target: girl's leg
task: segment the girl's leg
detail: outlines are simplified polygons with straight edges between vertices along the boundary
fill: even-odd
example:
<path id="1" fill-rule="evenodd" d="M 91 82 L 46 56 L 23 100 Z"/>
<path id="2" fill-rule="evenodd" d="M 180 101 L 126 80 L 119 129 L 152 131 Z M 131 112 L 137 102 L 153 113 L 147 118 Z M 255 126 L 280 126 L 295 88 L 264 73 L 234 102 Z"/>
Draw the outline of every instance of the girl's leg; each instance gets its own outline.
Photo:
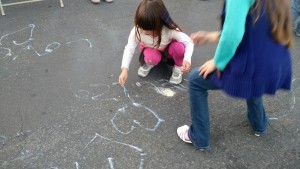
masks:
<path id="1" fill-rule="evenodd" d="M 176 66 L 180 67 L 182 66 L 183 58 L 184 60 L 185 47 L 183 43 L 176 41 L 172 41 L 170 45 L 169 44 L 168 52 L 169 58 L 173 58 L 174 61 Z"/>
<path id="2" fill-rule="evenodd" d="M 149 65 L 154 65 L 152 66 L 158 65 L 158 64 L 161 60 L 162 56 L 161 52 L 158 50 L 156 50 L 152 48 L 146 48 L 144 51 L 144 59 L 146 64 Z"/>
<path id="3" fill-rule="evenodd" d="M 200 77 L 198 72 L 199 68 L 196 68 L 191 71 L 189 78 L 189 95 L 191 114 L 192 120 L 192 124 L 190 127 L 188 135 L 193 145 L 199 148 L 206 148 L 209 146 L 210 134 L 210 123 L 209 119 L 208 100 L 208 94 L 207 90 L 214 90 L 219 88 L 211 81 L 211 79 L 212 75 L 210 75 L 205 79 L 203 79 L 201 75 Z"/>
<path id="4" fill-rule="evenodd" d="M 267 118 L 263 104 L 263 100 L 262 97 L 258 97 L 260 98 L 251 98 L 247 100 L 248 114 L 247 114 L 249 122 L 252 128 L 256 134 L 264 133 L 266 131 L 268 122 Z"/>
<path id="5" fill-rule="evenodd" d="M 176 41 L 172 41 L 170 45 L 169 44 L 168 53 L 168 57 L 173 59 L 175 63 L 175 64 L 173 68 L 173 72 L 171 77 L 170 78 L 169 82 L 173 84 L 180 84 L 182 80 L 182 73 L 181 69 L 183 61 L 185 50 L 185 45 L 180 42 Z"/>
<path id="6" fill-rule="evenodd" d="M 159 51 L 152 48 L 145 48 L 143 52 L 144 58 L 143 58 L 146 64 L 145 64 L 138 69 L 138 75 L 142 77 L 146 77 L 149 73 L 151 69 L 161 61 L 162 55 Z"/>

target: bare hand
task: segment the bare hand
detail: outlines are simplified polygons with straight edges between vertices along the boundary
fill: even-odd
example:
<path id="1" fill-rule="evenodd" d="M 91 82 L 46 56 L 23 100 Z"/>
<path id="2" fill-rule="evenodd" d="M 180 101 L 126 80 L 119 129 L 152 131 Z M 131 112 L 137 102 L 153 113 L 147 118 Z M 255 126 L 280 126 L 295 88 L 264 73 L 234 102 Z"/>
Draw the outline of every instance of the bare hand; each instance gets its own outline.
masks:
<path id="1" fill-rule="evenodd" d="M 203 31 L 197 31 L 199 32 L 192 33 L 190 36 L 190 37 L 193 41 L 195 44 L 200 45 L 200 46 L 205 44 L 208 43 L 218 43 L 220 36 L 220 31 L 207 32 Z"/>
<path id="2" fill-rule="evenodd" d="M 189 72 L 191 66 L 189 62 L 184 60 L 183 63 L 182 72 L 185 73 Z"/>
<path id="3" fill-rule="evenodd" d="M 120 74 L 119 79 L 119 83 L 123 88 L 124 86 L 124 85 L 127 79 L 128 75 L 128 69 L 126 68 L 122 68 L 121 74 Z"/>
<path id="4" fill-rule="evenodd" d="M 208 61 L 203 64 L 199 69 L 199 75 L 202 75 L 205 80 L 208 75 L 216 70 L 216 67 L 214 62 L 212 58 L 211 60 Z"/>
<path id="5" fill-rule="evenodd" d="M 206 43 L 208 42 L 207 33 L 208 32 L 202 31 L 197 31 L 199 32 L 192 33 L 190 36 L 191 39 L 193 40 L 194 44 L 202 46 L 201 45 L 207 44 Z"/>

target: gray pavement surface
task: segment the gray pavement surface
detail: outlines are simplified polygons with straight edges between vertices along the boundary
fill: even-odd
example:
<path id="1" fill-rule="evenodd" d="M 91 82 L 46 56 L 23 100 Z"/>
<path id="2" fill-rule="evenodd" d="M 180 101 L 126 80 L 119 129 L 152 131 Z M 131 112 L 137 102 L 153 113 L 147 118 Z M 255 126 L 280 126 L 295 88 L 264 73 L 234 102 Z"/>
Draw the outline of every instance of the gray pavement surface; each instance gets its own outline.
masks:
<path id="1" fill-rule="evenodd" d="M 300 66 L 300 38 L 295 39 L 296 44 L 293 50 L 293 88 L 291 92 L 281 91 L 275 96 L 265 96 L 265 106 L 270 120 L 267 134 L 261 137 L 254 137 L 245 117 L 246 109 L 244 101 L 229 97 L 220 91 L 213 91 L 209 94 L 211 122 L 211 148 L 204 152 L 180 141 L 176 133 L 177 127 L 190 123 L 189 105 L 187 91 L 187 75 L 185 75 L 182 85 L 174 86 L 167 83 L 172 70 L 164 64 L 160 65 L 151 72 L 148 78 L 137 77 L 138 59 L 138 51 L 131 65 L 125 91 L 117 84 L 123 50 L 133 23 L 134 12 L 140 0 L 116 0 L 110 4 L 103 1 L 98 5 L 93 5 L 87 0 L 64 0 L 65 7 L 60 9 L 58 0 L 48 1 L 4 7 L 7 16 L 0 16 L 0 168 L 7 169 L 86 169 L 97 168 L 120 169 L 193 169 L 207 168 L 214 169 L 228 169 L 289 168 L 293 169 L 300 168 Z M 219 24 L 218 17 L 222 2 L 218 0 L 203 1 L 197 0 L 164 0 L 173 18 L 187 34 L 200 30 L 217 30 Z M 192 60 L 192 68 L 197 67 L 213 56 L 215 45 L 209 45 L 202 47 L 196 47 Z M 2 0 L 3 4 L 14 1 Z"/>

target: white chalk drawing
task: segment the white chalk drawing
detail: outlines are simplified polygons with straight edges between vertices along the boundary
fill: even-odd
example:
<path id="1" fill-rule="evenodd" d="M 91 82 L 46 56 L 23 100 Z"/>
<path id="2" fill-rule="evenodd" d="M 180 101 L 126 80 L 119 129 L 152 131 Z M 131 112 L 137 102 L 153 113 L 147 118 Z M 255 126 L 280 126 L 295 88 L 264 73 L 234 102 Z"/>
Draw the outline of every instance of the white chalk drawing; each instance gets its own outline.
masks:
<path id="1" fill-rule="evenodd" d="M 111 124 L 112 123 L 114 128 L 119 132 L 123 134 L 130 134 L 135 128 L 140 127 L 143 129 L 150 131 L 154 131 L 157 129 L 161 122 L 164 122 L 164 120 L 159 117 L 158 114 L 149 108 L 141 104 L 134 101 L 130 96 L 125 86 L 124 87 L 124 92 L 125 96 L 129 98 L 131 102 L 131 105 L 129 105 L 139 109 L 139 116 L 142 117 L 146 116 L 148 114 L 153 118 L 154 116 L 155 120 L 154 124 L 150 125 L 150 127 L 147 127 L 138 120 L 137 119 L 138 117 L 129 115 L 132 113 L 127 111 L 128 107 L 127 105 L 126 105 L 121 108 L 119 108 L 111 120 Z M 124 124 L 119 126 L 118 122 L 115 121 L 124 121 L 122 122 L 126 121 L 130 123 L 132 122 L 135 124 L 128 127 L 125 129 L 124 125 L 125 126 L 130 125 L 128 124 Z"/>
<path id="2" fill-rule="evenodd" d="M 0 47 L 0 55 L 1 53 L 0 57 L 1 55 L 0 59 L 3 59 L 7 57 L 8 56 L 12 56 L 12 52 L 11 49 L 4 47 Z"/>
<path id="3" fill-rule="evenodd" d="M 130 105 L 125 105 L 117 110 L 111 120 L 113 127 L 119 132 L 123 134 L 128 134 L 132 132 L 135 128 L 140 127 L 143 129 L 150 131 L 155 131 L 158 127 L 164 120 L 159 117 L 158 114 L 149 108 L 141 104 L 136 102 L 130 97 L 128 92 L 124 87 L 124 93 L 126 97 L 130 99 Z M 119 100 L 115 98 L 105 98 L 104 95 L 109 93 L 110 89 L 111 89 L 109 85 L 103 84 L 89 84 L 81 82 L 76 84 L 74 84 L 69 80 L 70 89 L 74 94 L 77 99 L 89 100 L 98 101 L 113 101 L 118 102 Z M 148 124 L 148 127 L 137 119 L 144 116 L 146 116 L 153 120 L 152 121 L 153 124 Z M 135 109 L 139 113 L 138 116 L 140 117 L 131 116 L 131 112 L 126 109 Z M 117 121 L 123 121 L 121 126 Z"/>
<path id="4" fill-rule="evenodd" d="M 0 37 L 0 60 L 6 60 L 0 62 L 0 70 L 5 70 L 6 75 L 7 73 L 12 74 L 12 72 L 7 72 L 8 68 L 8 65 L 13 63 L 19 59 L 21 59 L 22 54 L 26 52 L 33 52 L 33 54 L 39 57 L 41 57 L 49 54 L 55 51 L 63 45 L 67 45 L 69 46 L 74 43 L 86 43 L 89 45 L 86 47 L 90 48 L 92 47 L 92 43 L 87 39 L 80 39 L 67 42 L 52 42 L 46 45 L 43 51 L 38 51 L 33 45 L 35 38 L 33 38 L 35 26 L 34 24 L 29 24 L 28 26 L 13 32 L 4 35 Z M 0 77 L 4 77 L 0 73 Z"/>
<path id="5" fill-rule="evenodd" d="M 115 98 L 111 98 L 105 99 L 102 97 L 104 94 L 108 94 L 109 90 L 110 90 L 110 86 L 105 84 L 89 84 L 82 82 L 76 84 L 72 84 L 72 83 L 69 79 L 69 85 L 70 89 L 74 94 L 77 99 L 92 100 L 96 101 L 103 100 L 112 100 L 117 101 L 117 99 Z"/>
<path id="6" fill-rule="evenodd" d="M 26 159 L 31 157 L 32 155 L 33 157 L 33 152 L 32 152 L 28 150 L 22 150 L 17 156 L 12 159 L 8 161 L 3 161 L 2 159 L 2 162 L 1 166 L 7 166 L 12 163 L 16 161 L 22 161 Z"/>
<path id="7" fill-rule="evenodd" d="M 12 159 L 5 161 L 4 160 L 0 160 L 1 161 L 2 161 L 1 166 L 7 166 L 12 163 L 16 161 L 21 161 L 33 155 L 34 154 L 30 151 L 28 150 L 24 150 L 22 147 L 22 149 L 18 154 L 17 156 L 12 158 Z M 12 136 L 8 136 L 0 135 L 0 140 L 2 144 L 0 147 L 2 146 L 3 148 L 7 143 L 7 142 L 12 140 L 16 138 L 19 138 L 21 136 L 25 136 L 29 133 L 31 133 L 31 130 L 28 130 L 24 132 L 20 131 L 18 131 L 17 134 L 16 134 Z"/>
<path id="8" fill-rule="evenodd" d="M 33 34 L 33 30 L 35 26 L 34 24 L 29 24 L 28 27 L 23 28 L 14 32 L 9 33 L 5 35 L 0 38 L 0 45 L 3 45 L 2 42 L 3 44 L 2 40 L 10 36 L 11 35 L 18 33 L 24 34 L 23 33 L 26 31 L 30 30 L 30 34 L 27 34 L 28 36 L 25 41 L 18 43 L 14 40 L 13 41 L 14 44 L 17 45 L 22 45 L 30 41 L 31 40 L 33 40 L 32 36 Z"/>
<path id="9" fill-rule="evenodd" d="M 169 97 L 173 97 L 174 96 L 176 92 L 175 92 L 172 90 L 168 88 L 158 87 L 156 91 L 157 92 L 165 96 Z"/>
<path id="10" fill-rule="evenodd" d="M 108 158 L 110 169 L 114 169 L 113 160 L 112 162 L 113 158 L 110 157 Z"/>
<path id="11" fill-rule="evenodd" d="M 29 157 L 33 155 L 33 153 L 32 152 L 28 150 L 25 150 L 21 152 L 17 157 L 10 161 L 12 162 L 18 160 L 24 160 L 24 159 Z"/>
<path id="12" fill-rule="evenodd" d="M 3 144 L 4 146 L 7 139 L 7 137 L 3 135 L 0 135 L 0 141 L 2 142 L 2 146 Z"/>
<path id="13" fill-rule="evenodd" d="M 19 53 L 15 52 L 14 53 L 12 48 L 14 48 L 17 46 L 21 46 L 21 49 L 20 49 L 22 52 L 27 48 L 25 44 L 29 44 L 29 42 L 33 40 L 32 36 L 33 34 L 33 30 L 35 26 L 36 25 L 30 24 L 29 26 L 21 29 L 14 32 L 12 32 L 2 36 L 0 39 L 0 59 L 4 59 L 10 57 L 12 57 L 12 60 L 16 60 L 17 56 L 18 58 Z M 24 38 L 22 42 L 16 42 L 16 40 L 12 39 L 15 34 L 17 34 L 21 37 Z"/>
<path id="14" fill-rule="evenodd" d="M 95 139 L 99 139 L 113 145 L 113 147 L 115 147 L 117 146 L 125 148 L 126 152 L 132 151 L 132 153 L 136 154 L 139 158 L 140 159 L 136 162 L 137 166 L 136 167 L 132 166 L 129 167 L 133 168 L 142 169 L 144 168 L 144 156 L 148 155 L 140 148 L 133 145 L 117 141 L 105 137 L 97 133 L 96 133 L 94 137 L 85 145 L 84 150 L 84 151 L 92 144 L 97 140 Z M 115 162 L 113 161 L 117 161 L 117 158 L 115 158 L 111 156 L 107 157 L 103 157 L 107 159 L 107 162 L 109 166 L 109 169 L 114 169 L 115 167 Z M 75 163 L 76 169 L 80 169 L 80 162 L 76 161 Z M 94 148 L 96 146 L 93 146 L 93 150 Z M 101 168 L 100 166 L 97 168 Z M 97 143 L 94 144 L 98 145 Z M 128 157 L 125 158 L 128 159 Z M 124 162 L 126 163 L 128 162 Z M 125 165 L 127 164 L 123 164 Z M 107 166 L 106 164 L 105 166 Z"/>
<path id="15" fill-rule="evenodd" d="M 27 130 L 25 131 L 19 131 L 15 134 L 12 136 L 10 136 L 0 135 L 0 142 L 3 144 L 1 145 L 5 145 L 7 141 L 8 142 L 10 140 L 23 136 L 27 136 L 32 133 L 32 130 Z"/>
<path id="16" fill-rule="evenodd" d="M 133 117 L 129 115 L 126 116 L 126 114 L 130 114 L 130 112 L 127 112 L 126 109 L 128 108 L 127 105 L 117 110 L 117 111 L 111 120 L 111 122 L 114 128 L 119 132 L 123 134 L 130 134 L 135 128 L 140 127 L 146 130 L 150 131 L 154 131 L 157 129 L 161 122 L 164 122 L 164 120 L 160 118 L 159 117 L 155 112 L 148 108 L 138 103 L 133 103 L 132 105 L 140 109 L 146 110 L 146 113 L 149 112 L 151 113 L 156 120 L 156 124 L 152 124 L 152 126 L 150 127 L 145 127 L 142 123 L 135 119 L 138 117 Z M 129 124 L 125 124 L 119 125 L 116 119 L 117 119 L 120 121 L 125 121 L 125 117 L 126 118 L 129 118 L 127 119 L 126 120 Z M 124 127 L 130 125 L 131 122 L 135 123 L 129 127 Z M 140 111 L 141 116 L 143 116 L 142 112 L 143 113 L 145 113 L 141 110 Z M 120 120 L 121 119 L 123 120 Z"/>
<path id="17" fill-rule="evenodd" d="M 31 49 L 39 56 L 41 56 L 45 54 L 40 54 L 36 51 L 34 47 L 31 46 L 30 42 L 34 40 L 33 35 L 33 33 L 35 26 L 34 24 L 29 24 L 28 27 L 26 27 L 11 33 L 9 33 L 5 35 L 0 38 L 0 47 L 2 47 L 9 50 L 7 50 L 7 54 L 3 57 L 15 55 L 16 56 L 12 59 L 15 60 L 20 53 L 14 52 L 13 52 L 11 48 L 14 48 L 14 46 L 19 46 L 23 49 L 21 50 L 22 52 L 25 50 L 31 50 Z M 24 38 L 22 42 L 18 42 L 14 39 L 18 34 L 18 37 Z"/>
<path id="18" fill-rule="evenodd" d="M 6 166 L 10 164 L 15 162 L 16 161 L 22 161 L 27 158 L 31 157 L 34 154 L 29 150 L 25 150 L 23 147 L 15 158 L 14 156 L 12 159 L 5 161 L 1 160 L 0 161 L 2 161 L 1 166 Z M 31 130 L 28 130 L 24 131 L 19 131 L 15 134 L 12 136 L 10 136 L 0 135 L 0 143 L 1 141 L 0 149 L 2 145 L 2 149 L 9 141 L 10 141 L 21 138 L 23 136 L 27 136 L 33 132 Z"/>
<path id="19" fill-rule="evenodd" d="M 76 169 L 80 169 L 80 167 L 78 163 L 79 162 L 75 162 Z"/>
<path id="20" fill-rule="evenodd" d="M 157 93 L 162 95 L 164 96 L 171 97 L 172 97 L 177 93 L 173 90 L 186 91 L 187 91 L 187 87 L 186 87 L 182 84 L 177 85 L 171 84 L 168 80 L 164 79 L 159 80 L 155 81 L 155 83 L 159 83 L 158 84 L 163 87 L 159 87 L 153 83 L 149 82 L 136 82 L 136 86 L 139 87 L 141 87 L 145 85 L 145 84 L 149 84 Z"/>
<path id="21" fill-rule="evenodd" d="M 90 39 L 78 39 L 78 40 L 67 42 L 64 44 L 69 44 L 82 41 L 86 41 L 88 43 L 88 47 L 91 48 L 92 47 L 92 43 L 88 40 Z"/>
<path id="22" fill-rule="evenodd" d="M 9 41 L 5 43 L 11 44 L 10 42 L 10 38 L 9 37 L 19 33 L 22 38 L 24 38 L 24 36 L 26 36 L 24 41 L 22 42 L 17 42 L 17 41 L 12 39 L 12 43 L 16 46 L 21 46 L 25 49 L 29 50 L 33 50 L 38 56 L 41 56 L 46 55 L 54 51 L 60 47 L 61 45 L 61 43 L 57 42 L 53 42 L 47 45 L 46 46 L 44 50 L 45 53 L 40 53 L 29 43 L 34 40 L 33 35 L 33 33 L 35 26 L 34 24 L 29 24 L 28 27 L 23 28 L 14 32 L 3 35 L 0 39 L 0 49 L 3 49 L 7 51 L 5 55 L 0 57 L 1 58 L 7 57 L 8 56 L 12 56 L 12 51 L 8 46 L 4 46 L 4 42 L 2 42 L 6 39 L 8 39 Z M 72 43 L 79 42 L 83 41 L 87 43 L 89 48 L 93 47 L 92 46 L 91 41 L 90 43 L 89 39 L 80 39 L 72 41 L 63 43 L 68 45 Z M 29 30 L 29 34 L 28 32 Z"/>
<path id="23" fill-rule="evenodd" d="M 136 82 L 136 86 L 141 87 L 142 87 L 142 84 L 151 84 L 149 85 L 153 86 L 154 90 L 158 93 L 165 96 L 170 97 L 172 97 L 177 93 L 175 92 L 170 88 L 160 87 L 158 87 L 152 83 L 148 82 Z"/>

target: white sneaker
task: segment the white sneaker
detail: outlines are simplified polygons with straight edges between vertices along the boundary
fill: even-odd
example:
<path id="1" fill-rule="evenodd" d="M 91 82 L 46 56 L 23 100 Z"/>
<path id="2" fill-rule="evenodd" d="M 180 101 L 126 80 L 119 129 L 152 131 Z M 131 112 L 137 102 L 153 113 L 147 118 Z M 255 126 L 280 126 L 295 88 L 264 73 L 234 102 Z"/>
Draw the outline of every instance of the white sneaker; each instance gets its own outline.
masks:
<path id="1" fill-rule="evenodd" d="M 138 75 L 142 77 L 146 77 L 149 73 L 150 71 L 154 66 L 155 65 L 150 65 L 144 64 L 143 66 L 139 67 L 138 71 Z"/>
<path id="2" fill-rule="evenodd" d="M 101 0 L 91 0 L 91 2 L 96 4 L 100 3 Z"/>
<path id="3" fill-rule="evenodd" d="M 183 74 L 181 70 L 181 67 L 179 67 L 175 65 L 174 64 L 173 71 L 172 75 L 169 81 L 170 83 L 175 84 L 180 84 L 182 80 L 182 74 Z"/>
<path id="4" fill-rule="evenodd" d="M 193 143 L 189 140 L 186 140 L 185 137 L 185 135 L 188 131 L 190 127 L 186 125 L 182 126 L 178 128 L 177 129 L 177 133 L 180 139 L 185 142 L 188 143 Z"/>

